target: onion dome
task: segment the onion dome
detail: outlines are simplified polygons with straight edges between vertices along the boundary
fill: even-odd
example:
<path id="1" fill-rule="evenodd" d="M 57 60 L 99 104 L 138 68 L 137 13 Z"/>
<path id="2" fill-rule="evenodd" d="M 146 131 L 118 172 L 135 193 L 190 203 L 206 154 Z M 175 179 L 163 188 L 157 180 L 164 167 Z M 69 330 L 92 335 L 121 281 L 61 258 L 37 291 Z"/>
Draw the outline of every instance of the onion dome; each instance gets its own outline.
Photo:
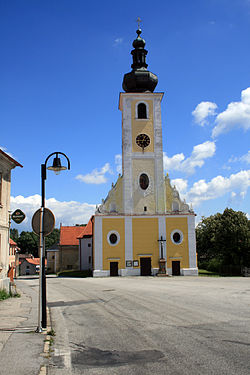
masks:
<path id="1" fill-rule="evenodd" d="M 146 43 L 144 39 L 142 39 L 140 35 L 142 31 L 139 29 L 135 32 L 137 32 L 137 38 L 133 42 L 133 46 L 134 48 L 131 52 L 133 58 L 132 71 L 124 75 L 123 82 L 122 86 L 125 92 L 146 92 L 148 91 L 153 92 L 158 82 L 157 76 L 151 72 L 147 70 L 148 65 L 146 63 L 146 56 L 148 52 L 144 47 Z"/>

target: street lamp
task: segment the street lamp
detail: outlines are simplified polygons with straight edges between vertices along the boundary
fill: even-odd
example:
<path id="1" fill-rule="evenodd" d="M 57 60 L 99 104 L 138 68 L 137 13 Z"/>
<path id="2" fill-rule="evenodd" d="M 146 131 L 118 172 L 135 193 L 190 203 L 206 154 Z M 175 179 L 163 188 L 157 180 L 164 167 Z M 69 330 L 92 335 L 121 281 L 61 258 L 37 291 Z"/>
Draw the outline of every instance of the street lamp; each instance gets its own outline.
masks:
<path id="1" fill-rule="evenodd" d="M 39 284 L 39 299 L 38 320 L 38 324 L 37 331 L 41 332 L 43 328 L 47 327 L 46 297 L 46 284 L 45 261 L 45 250 L 44 231 L 44 227 L 45 195 L 45 191 L 46 169 L 47 163 L 50 158 L 55 155 L 52 166 L 47 167 L 48 170 L 53 170 L 57 175 L 63 170 L 70 170 L 70 162 L 68 157 L 64 153 L 60 152 L 54 152 L 49 155 L 46 159 L 44 164 L 41 164 L 41 199 L 40 222 L 40 239 L 39 243 L 40 253 L 40 261 Z M 61 165 L 61 160 L 59 154 L 64 156 L 67 161 L 67 167 Z"/>

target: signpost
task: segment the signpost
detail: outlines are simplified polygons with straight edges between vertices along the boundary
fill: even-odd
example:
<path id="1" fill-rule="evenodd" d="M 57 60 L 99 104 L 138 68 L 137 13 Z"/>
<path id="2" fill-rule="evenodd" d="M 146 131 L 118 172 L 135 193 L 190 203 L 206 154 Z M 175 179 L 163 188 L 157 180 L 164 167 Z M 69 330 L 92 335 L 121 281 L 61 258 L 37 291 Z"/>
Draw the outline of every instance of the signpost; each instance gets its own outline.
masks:
<path id="1" fill-rule="evenodd" d="M 43 228 L 43 234 L 44 236 L 48 236 L 53 230 L 55 225 L 55 219 L 54 215 L 51 210 L 50 210 L 47 208 L 43 208 L 43 221 L 44 219 Z M 39 235 L 41 231 L 41 227 L 40 223 L 41 213 L 42 209 L 40 207 L 34 214 L 32 218 L 32 228 L 35 234 Z"/>
<path id="2" fill-rule="evenodd" d="M 11 217 L 14 222 L 18 224 L 19 224 L 24 220 L 26 216 L 20 209 L 17 209 L 13 212 L 15 213 L 12 213 Z"/>
<path id="3" fill-rule="evenodd" d="M 47 323 L 46 322 L 46 316 L 47 318 L 46 309 L 46 284 L 45 261 L 45 241 L 44 237 L 49 235 L 53 231 L 55 224 L 55 219 L 54 215 L 50 209 L 42 207 L 36 211 L 32 218 L 32 228 L 34 232 L 40 237 L 39 246 L 40 267 L 39 276 L 39 306 L 38 323 L 37 332 L 41 332 L 42 328 L 46 328 Z"/>

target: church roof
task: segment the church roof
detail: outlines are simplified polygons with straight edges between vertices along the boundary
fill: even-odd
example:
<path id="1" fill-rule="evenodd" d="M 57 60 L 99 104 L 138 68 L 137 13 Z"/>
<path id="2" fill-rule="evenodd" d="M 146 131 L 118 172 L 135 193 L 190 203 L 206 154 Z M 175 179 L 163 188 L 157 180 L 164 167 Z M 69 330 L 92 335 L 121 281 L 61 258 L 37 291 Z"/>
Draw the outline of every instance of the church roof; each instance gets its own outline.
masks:
<path id="1" fill-rule="evenodd" d="M 146 63 L 146 56 L 148 52 L 144 47 L 146 43 L 144 39 L 142 39 L 140 35 L 142 31 L 139 27 L 136 32 L 138 37 L 133 41 L 133 46 L 134 48 L 131 52 L 133 58 L 132 71 L 124 75 L 123 82 L 123 88 L 125 92 L 153 92 L 158 82 L 157 76 L 153 73 L 147 70 L 148 65 Z"/>

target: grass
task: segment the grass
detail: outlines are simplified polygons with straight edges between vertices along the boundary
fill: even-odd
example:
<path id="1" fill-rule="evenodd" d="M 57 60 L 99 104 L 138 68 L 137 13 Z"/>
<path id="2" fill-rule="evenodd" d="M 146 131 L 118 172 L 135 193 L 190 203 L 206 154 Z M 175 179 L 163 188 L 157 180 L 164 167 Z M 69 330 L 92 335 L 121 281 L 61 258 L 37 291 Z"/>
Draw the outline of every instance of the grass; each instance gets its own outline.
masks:
<path id="1" fill-rule="evenodd" d="M 213 277 L 221 277 L 221 275 L 215 272 L 208 271 L 203 269 L 199 269 L 198 271 L 198 275 L 200 276 Z"/>
<path id="2" fill-rule="evenodd" d="M 47 335 L 53 336 L 57 335 L 55 333 L 55 330 L 53 328 L 49 331 L 48 331 Z"/>
<path id="3" fill-rule="evenodd" d="M 90 277 L 92 276 L 92 272 L 90 270 L 82 271 L 65 270 L 64 271 L 58 272 L 57 276 L 60 277 L 76 277 L 83 278 Z"/>
<path id="4" fill-rule="evenodd" d="M 13 297 L 15 298 L 19 298 L 20 296 L 20 294 L 18 293 L 8 293 L 5 289 L 1 289 L 0 292 L 0 301 L 3 300 Z"/>

